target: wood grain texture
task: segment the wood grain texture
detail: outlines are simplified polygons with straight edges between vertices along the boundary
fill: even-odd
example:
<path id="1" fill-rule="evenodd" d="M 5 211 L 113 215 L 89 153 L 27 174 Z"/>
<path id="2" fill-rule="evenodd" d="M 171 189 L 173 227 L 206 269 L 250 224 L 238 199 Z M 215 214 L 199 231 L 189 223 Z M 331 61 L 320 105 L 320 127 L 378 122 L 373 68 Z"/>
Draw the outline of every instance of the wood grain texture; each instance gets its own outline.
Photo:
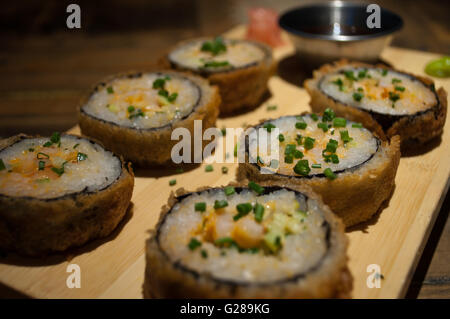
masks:
<path id="1" fill-rule="evenodd" d="M 448 274 L 448 268 L 450 264 L 450 241 L 446 240 L 441 240 L 437 247 L 426 277 L 422 283 L 420 291 L 419 298 L 443 298 L 448 299 L 450 295 L 450 278 Z M 450 233 L 450 220 L 447 219 L 444 230 L 445 235 Z"/>
<path id="2" fill-rule="evenodd" d="M 450 222 L 448 218 L 450 210 L 450 193 L 447 191 L 447 195 L 436 220 L 434 226 L 419 262 L 406 294 L 406 298 L 439 298 L 448 299 L 450 295 L 450 278 L 449 274 L 450 256 Z"/>
<path id="3" fill-rule="evenodd" d="M 214 172 L 206 173 L 203 164 L 180 175 L 168 170 L 137 170 L 135 187 L 132 199 L 133 204 L 126 219 L 108 239 L 93 242 L 84 247 L 59 256 L 52 256 L 42 260 L 30 260 L 11 255 L 1 259 L 0 267 L 0 283 L 32 297 L 67 298 L 140 298 L 144 272 L 144 241 L 148 237 L 147 230 L 153 227 L 158 219 L 160 208 L 167 200 L 170 192 L 179 187 L 194 189 L 200 186 L 214 186 L 223 185 L 234 179 L 236 164 L 225 164 L 229 169 L 228 174 L 221 174 L 222 164 L 213 164 Z M 448 187 L 450 146 L 450 135 L 447 123 L 442 139 L 424 153 L 402 158 L 396 179 L 396 188 L 387 208 L 372 220 L 348 233 L 350 240 L 349 254 L 350 258 L 349 266 L 355 280 L 353 294 L 354 298 L 396 298 L 404 296 Z M 245 124 L 254 124 L 264 118 L 272 118 L 287 114 L 295 114 L 309 110 L 307 94 L 293 78 L 283 77 L 282 73 L 269 81 L 271 96 L 263 105 L 249 113 L 219 120 L 218 127 L 239 127 Z M 399 69 L 423 75 L 423 66 L 438 55 L 390 47 L 383 52 L 382 58 Z M 69 289 L 66 285 L 66 266 L 71 263 L 77 263 L 81 268 L 81 289 Z M 369 264 L 379 264 L 383 277 L 381 288 L 369 289 L 366 284 L 367 273 L 366 269 Z M 282 64 L 289 60 L 293 50 L 289 44 L 276 50 L 275 54 Z M 227 36 L 242 37 L 244 28 L 235 28 Z M 450 80 L 437 80 L 437 87 L 444 86 L 450 92 Z M 267 111 L 266 105 L 278 104 L 276 111 Z M 168 181 L 177 178 L 177 185 L 170 188 Z M 77 127 L 70 132 L 79 133 Z"/>

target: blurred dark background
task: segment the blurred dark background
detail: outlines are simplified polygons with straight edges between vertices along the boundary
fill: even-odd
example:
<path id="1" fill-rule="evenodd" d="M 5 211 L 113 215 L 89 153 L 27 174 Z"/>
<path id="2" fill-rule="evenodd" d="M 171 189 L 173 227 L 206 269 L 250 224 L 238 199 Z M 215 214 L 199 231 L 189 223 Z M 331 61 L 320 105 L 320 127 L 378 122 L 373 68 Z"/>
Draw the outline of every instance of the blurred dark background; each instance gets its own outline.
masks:
<path id="1" fill-rule="evenodd" d="M 134 69 L 149 69 L 153 67 L 157 58 L 170 46 L 183 39 L 205 35 L 217 35 L 239 24 L 247 23 L 247 10 L 254 6 L 271 7 L 280 12 L 292 7 L 317 1 L 299 0 L 258 1 L 246 0 L 172 0 L 156 1 L 134 0 L 123 1 L 113 0 L 89 1 L 85 0 L 71 1 L 54 0 L 50 1 L 22 0 L 3 3 L 0 18 L 0 138 L 19 133 L 44 134 L 67 130 L 76 124 L 76 108 L 82 95 L 95 83 L 109 74 Z M 450 55 L 450 1 L 434 0 L 384 0 L 380 1 L 360 1 L 368 3 L 376 3 L 401 15 L 405 23 L 404 27 L 395 37 L 392 45 L 407 48 Z M 408 292 L 408 297 L 450 297 L 450 226 L 446 222 L 449 209 L 448 195 L 441 213 Z M 77 3 L 81 8 L 81 29 L 66 29 L 66 6 L 71 3 Z"/>

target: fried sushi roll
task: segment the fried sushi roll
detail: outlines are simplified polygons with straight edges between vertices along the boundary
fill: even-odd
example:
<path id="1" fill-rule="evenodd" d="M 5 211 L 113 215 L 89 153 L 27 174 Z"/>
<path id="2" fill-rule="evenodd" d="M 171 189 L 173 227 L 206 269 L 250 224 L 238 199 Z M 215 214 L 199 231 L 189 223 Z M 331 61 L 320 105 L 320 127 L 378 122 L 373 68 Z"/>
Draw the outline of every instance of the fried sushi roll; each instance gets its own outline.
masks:
<path id="1" fill-rule="evenodd" d="M 124 217 L 130 202 L 134 184 L 134 176 L 131 168 L 125 164 L 122 158 L 106 150 L 99 144 L 91 140 L 71 135 L 61 135 L 55 133 L 49 138 L 18 135 L 0 142 L 0 239 L 0 250 L 17 252 L 22 255 L 37 256 L 63 251 L 71 247 L 79 246 L 91 240 L 109 235 Z"/>
<path id="2" fill-rule="evenodd" d="M 240 181 L 247 179 L 259 182 L 281 182 L 287 185 L 307 185 L 320 195 L 333 212 L 339 216 L 347 227 L 351 226 L 370 219 L 390 196 L 394 186 L 395 178 L 400 156 L 400 142 L 398 136 L 394 136 L 390 142 L 382 140 L 360 124 L 337 117 L 331 109 L 327 109 L 323 116 L 308 114 L 301 116 L 287 116 L 261 123 L 254 128 L 270 130 L 277 128 L 279 132 L 278 140 L 279 160 L 272 160 L 268 156 L 269 149 L 265 155 L 260 149 L 256 155 L 250 151 L 259 145 L 258 135 L 250 135 L 245 137 L 245 162 L 239 164 L 237 177 Z"/>
<path id="3" fill-rule="evenodd" d="M 83 101 L 79 111 L 79 124 L 83 134 L 98 139 L 108 148 L 136 164 L 142 166 L 160 166 L 172 164 L 171 153 L 172 147 L 179 141 L 171 139 L 172 131 L 177 128 L 187 128 L 194 137 L 194 120 L 202 121 L 202 131 L 214 126 L 218 113 L 220 98 L 217 88 L 201 77 L 173 71 L 162 71 L 147 73 L 132 73 L 113 77 L 97 85 L 92 93 Z"/>
<path id="4" fill-rule="evenodd" d="M 436 91 L 432 79 L 417 76 L 380 65 L 370 65 L 359 63 L 350 63 L 346 61 L 340 61 L 332 65 L 325 65 L 318 70 L 314 72 L 314 78 L 305 81 L 305 87 L 311 97 L 311 106 L 314 112 L 320 113 L 326 108 L 330 107 L 340 116 L 362 123 L 374 131 L 379 123 L 388 138 L 398 134 L 401 139 L 402 148 L 406 149 L 411 146 L 424 143 L 442 134 L 446 118 L 447 106 L 447 93 L 442 87 Z"/>
<path id="5" fill-rule="evenodd" d="M 281 186 L 263 186 L 252 182 L 245 186 L 229 186 L 222 188 L 207 188 L 189 194 L 179 190 L 177 198 L 171 195 L 168 205 L 164 207 L 159 222 L 146 244 L 146 269 L 143 289 L 144 297 L 167 298 L 340 298 L 349 297 L 352 289 L 352 277 L 347 267 L 347 239 L 343 231 L 343 225 L 321 201 L 319 197 L 307 190 L 300 188 L 291 189 Z"/>
<path id="6" fill-rule="evenodd" d="M 267 89 L 268 79 L 276 72 L 276 63 L 272 56 L 271 48 L 261 43 L 245 40 L 234 40 L 218 38 L 202 38 L 185 41 L 177 45 L 164 56 L 160 62 L 163 67 L 187 71 L 198 74 L 206 78 L 213 84 L 218 85 L 222 101 L 220 108 L 220 114 L 230 114 L 240 110 L 257 106 Z"/>

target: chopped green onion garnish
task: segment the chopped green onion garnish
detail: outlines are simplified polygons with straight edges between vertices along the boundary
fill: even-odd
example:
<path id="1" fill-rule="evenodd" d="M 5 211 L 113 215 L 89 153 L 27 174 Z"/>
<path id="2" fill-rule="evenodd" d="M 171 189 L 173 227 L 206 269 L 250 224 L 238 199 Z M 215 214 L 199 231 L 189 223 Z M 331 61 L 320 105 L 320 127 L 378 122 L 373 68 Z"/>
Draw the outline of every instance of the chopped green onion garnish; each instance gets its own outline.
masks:
<path id="1" fill-rule="evenodd" d="M 309 116 L 315 121 L 318 121 L 319 118 L 317 114 L 313 113 Z"/>
<path id="2" fill-rule="evenodd" d="M 306 137 L 304 143 L 304 148 L 308 150 L 313 148 L 314 146 L 315 139 L 310 137 Z"/>
<path id="3" fill-rule="evenodd" d="M 165 85 L 165 79 L 161 78 L 156 79 L 153 83 L 153 89 L 163 89 Z"/>
<path id="4" fill-rule="evenodd" d="M 264 192 L 264 188 L 258 184 L 254 182 L 250 181 L 248 184 L 248 187 L 254 191 L 258 194 L 260 195 Z"/>
<path id="5" fill-rule="evenodd" d="M 353 71 L 349 70 L 343 72 L 346 78 L 353 81 L 356 81 L 357 79 L 354 74 Z"/>
<path id="6" fill-rule="evenodd" d="M 238 212 L 239 213 L 234 216 L 233 215 L 233 220 L 236 221 L 241 218 L 245 216 L 251 211 L 253 207 L 252 207 L 251 203 L 241 203 L 236 206 L 236 208 Z"/>
<path id="7" fill-rule="evenodd" d="M 255 219 L 257 222 L 261 222 L 263 220 L 264 210 L 264 206 L 256 202 L 253 208 L 255 217 Z"/>
<path id="8" fill-rule="evenodd" d="M 83 161 L 87 159 L 88 158 L 87 154 L 86 154 L 79 152 L 78 151 L 77 157 L 77 161 Z"/>
<path id="9" fill-rule="evenodd" d="M 226 188 L 225 186 L 224 192 L 226 196 L 229 196 L 235 193 L 235 187 L 231 186 L 227 186 Z"/>
<path id="10" fill-rule="evenodd" d="M 395 86 L 395 90 L 397 91 L 401 91 L 401 92 L 405 91 L 405 87 L 399 86 Z"/>
<path id="11" fill-rule="evenodd" d="M 0 159 L 0 171 L 6 169 L 6 167 L 2 159 Z"/>
<path id="12" fill-rule="evenodd" d="M 338 164 L 339 163 L 339 159 L 337 155 L 336 154 L 333 154 L 330 156 L 332 163 Z"/>
<path id="13" fill-rule="evenodd" d="M 286 139 L 285 138 L 283 134 L 279 134 L 278 138 L 280 142 L 282 142 Z"/>
<path id="14" fill-rule="evenodd" d="M 296 141 L 298 145 L 302 145 L 302 135 L 298 134 L 297 133 L 296 140 Z"/>
<path id="15" fill-rule="evenodd" d="M 129 106 L 128 106 L 127 110 L 130 114 L 131 113 L 135 110 L 135 107 L 131 105 Z"/>
<path id="16" fill-rule="evenodd" d="M 108 88 L 106 89 L 108 94 L 113 94 L 114 92 L 114 90 L 112 86 L 108 86 L 110 87 L 106 87 Z"/>
<path id="17" fill-rule="evenodd" d="M 322 120 L 325 122 L 328 121 L 332 121 L 335 117 L 335 112 L 330 108 L 326 108 L 323 114 Z"/>
<path id="18" fill-rule="evenodd" d="M 60 146 L 60 133 L 58 132 L 54 132 L 51 137 L 50 140 L 43 144 L 44 147 L 49 147 L 53 144 L 59 144 L 58 147 Z"/>
<path id="19" fill-rule="evenodd" d="M 202 245 L 202 243 L 198 240 L 195 238 L 191 238 L 190 242 L 189 242 L 188 246 L 190 250 L 194 250 Z"/>
<path id="20" fill-rule="evenodd" d="M 353 98 L 354 100 L 359 102 L 360 101 L 361 101 L 364 96 L 364 94 L 360 92 L 357 92 L 353 93 Z"/>
<path id="21" fill-rule="evenodd" d="M 402 81 L 400 79 L 394 78 L 392 80 L 392 84 L 401 83 Z"/>
<path id="22" fill-rule="evenodd" d="M 167 97 L 169 102 L 171 102 L 171 103 L 175 101 L 178 95 L 178 93 L 173 93 Z"/>
<path id="23" fill-rule="evenodd" d="M 358 72 L 358 78 L 362 78 L 361 79 L 365 77 L 366 77 L 367 71 L 369 70 L 365 69 Z"/>
<path id="24" fill-rule="evenodd" d="M 221 237 L 223 238 L 216 239 L 214 242 L 215 245 L 222 246 L 226 244 L 231 245 L 235 244 L 235 242 L 232 238 L 228 237 Z"/>
<path id="25" fill-rule="evenodd" d="M 289 164 L 293 163 L 293 155 L 289 154 L 290 155 L 285 155 L 284 161 Z"/>
<path id="26" fill-rule="evenodd" d="M 326 168 L 323 173 L 324 173 L 324 174 L 328 179 L 333 180 L 337 177 L 336 176 L 333 171 L 329 168 Z"/>
<path id="27" fill-rule="evenodd" d="M 139 117 L 144 117 L 144 114 L 142 110 L 141 109 L 137 109 L 135 110 L 136 112 L 134 113 L 129 115 L 129 119 L 131 119 Z"/>
<path id="28" fill-rule="evenodd" d="M 388 70 L 387 69 L 383 69 L 381 72 L 382 76 L 386 76 L 388 74 Z"/>
<path id="29" fill-rule="evenodd" d="M 287 144 L 285 148 L 285 155 L 293 155 L 293 153 L 294 153 L 296 149 L 296 145 L 294 144 Z"/>
<path id="30" fill-rule="evenodd" d="M 74 149 L 75 149 L 81 144 L 78 143 L 74 145 L 73 148 Z"/>
<path id="31" fill-rule="evenodd" d="M 348 130 L 342 130 L 344 131 L 340 131 L 341 140 L 345 143 L 347 143 L 353 140 L 354 139 L 349 136 Z"/>
<path id="32" fill-rule="evenodd" d="M 44 170 L 45 168 L 45 162 L 43 161 L 39 161 L 38 164 L 38 170 Z"/>
<path id="33" fill-rule="evenodd" d="M 227 174 L 228 172 L 228 168 L 224 166 L 224 167 L 221 168 L 221 170 L 223 174 Z"/>
<path id="34" fill-rule="evenodd" d="M 360 123 L 353 123 L 352 126 L 354 128 L 361 128 L 364 126 Z"/>
<path id="35" fill-rule="evenodd" d="M 322 132 L 327 132 L 328 130 L 328 125 L 325 123 L 321 122 L 317 124 L 317 127 L 322 129 L 324 131 Z"/>
<path id="36" fill-rule="evenodd" d="M 277 105 L 269 105 L 271 106 L 267 106 L 267 111 L 273 111 L 277 109 Z"/>
<path id="37" fill-rule="evenodd" d="M 331 83 L 338 85 L 339 89 L 339 91 L 343 91 L 343 82 L 341 78 L 339 78 Z"/>
<path id="38" fill-rule="evenodd" d="M 44 158 L 48 159 L 49 157 L 50 156 L 46 154 L 41 152 L 38 152 L 36 156 L 38 160 L 39 159 L 44 159 Z"/>
<path id="39" fill-rule="evenodd" d="M 169 181 L 169 185 L 172 186 L 174 186 L 176 183 L 176 179 L 173 179 Z"/>
<path id="40" fill-rule="evenodd" d="M 201 51 L 213 53 L 211 54 L 216 55 L 222 52 L 226 52 L 227 50 L 226 46 L 222 38 L 223 37 L 217 37 L 211 41 L 205 41 L 202 45 L 201 47 Z"/>
<path id="41" fill-rule="evenodd" d="M 52 167 L 51 170 L 57 174 L 59 176 L 61 176 L 64 172 L 64 165 L 68 162 L 64 162 L 60 168 Z"/>
<path id="42" fill-rule="evenodd" d="M 204 63 L 204 66 L 205 68 L 210 67 L 222 67 L 230 65 L 231 64 L 227 61 L 208 61 Z"/>
<path id="43" fill-rule="evenodd" d="M 327 163 L 331 161 L 331 155 L 333 154 L 331 154 L 325 150 L 324 151 L 323 149 L 322 154 L 324 158 L 325 162 L 327 162 Z"/>
<path id="44" fill-rule="evenodd" d="M 312 164 L 311 167 L 314 168 L 321 168 L 321 164 Z"/>
<path id="45" fill-rule="evenodd" d="M 197 211 L 204 212 L 206 209 L 206 203 L 204 202 L 197 202 L 199 203 L 195 203 L 195 211 Z"/>
<path id="46" fill-rule="evenodd" d="M 393 102 L 395 103 L 399 98 L 400 100 L 400 95 L 396 93 L 392 92 L 389 92 L 389 99 Z"/>
<path id="47" fill-rule="evenodd" d="M 263 125 L 263 129 L 264 128 L 269 132 L 271 132 L 272 129 L 277 127 L 271 123 L 267 123 Z"/>
<path id="48" fill-rule="evenodd" d="M 58 132 L 54 132 L 51 137 L 50 140 L 51 142 L 55 144 L 60 142 L 60 133 Z"/>
<path id="49" fill-rule="evenodd" d="M 264 163 L 263 159 L 259 156 L 257 156 L 257 162 L 262 165 L 264 164 Z"/>
<path id="50" fill-rule="evenodd" d="M 226 128 L 222 128 L 221 130 L 222 136 L 226 136 Z"/>
<path id="51" fill-rule="evenodd" d="M 300 175 L 304 175 L 304 176 L 309 174 L 310 170 L 309 164 L 308 160 L 299 160 L 294 167 L 294 172 Z"/>
<path id="52" fill-rule="evenodd" d="M 294 158 L 299 159 L 299 158 L 303 158 L 304 156 L 304 155 L 301 151 L 297 150 L 296 149 L 293 153 Z"/>
<path id="53" fill-rule="evenodd" d="M 307 123 L 303 121 L 304 122 L 299 121 L 301 122 L 296 122 L 295 127 L 298 129 L 305 129 L 307 127 Z"/>
<path id="54" fill-rule="evenodd" d="M 228 202 L 225 200 L 215 200 L 214 207 L 214 209 L 218 209 L 223 208 L 228 206 Z"/>
<path id="55" fill-rule="evenodd" d="M 208 254 L 206 250 L 202 249 L 201 252 L 201 253 L 202 258 L 206 258 L 204 259 L 208 258 Z"/>
<path id="56" fill-rule="evenodd" d="M 176 173 L 178 173 L 179 174 L 184 172 L 183 168 L 179 167 L 180 168 L 176 168 Z"/>
<path id="57" fill-rule="evenodd" d="M 338 145 L 338 141 L 334 140 L 335 139 L 330 139 L 326 146 L 326 151 L 331 153 L 335 153 Z"/>
<path id="58" fill-rule="evenodd" d="M 28 151 L 30 152 L 34 152 L 34 148 L 29 148 Z"/>
<path id="59" fill-rule="evenodd" d="M 212 172 L 213 170 L 213 166 L 211 165 L 207 165 L 205 168 L 205 172 Z"/>
<path id="60" fill-rule="evenodd" d="M 294 144 L 287 144 L 285 150 L 285 162 L 288 163 L 293 163 L 293 158 L 301 158 L 305 155 L 302 152 L 296 149 L 296 145 Z"/>
<path id="61" fill-rule="evenodd" d="M 333 126 L 336 127 L 346 127 L 346 125 L 347 123 L 345 118 L 340 118 L 338 117 L 333 119 Z"/>
<path id="62" fill-rule="evenodd" d="M 162 89 L 158 91 L 158 95 L 162 96 L 168 99 L 169 95 L 169 92 L 167 90 L 163 89 Z"/>

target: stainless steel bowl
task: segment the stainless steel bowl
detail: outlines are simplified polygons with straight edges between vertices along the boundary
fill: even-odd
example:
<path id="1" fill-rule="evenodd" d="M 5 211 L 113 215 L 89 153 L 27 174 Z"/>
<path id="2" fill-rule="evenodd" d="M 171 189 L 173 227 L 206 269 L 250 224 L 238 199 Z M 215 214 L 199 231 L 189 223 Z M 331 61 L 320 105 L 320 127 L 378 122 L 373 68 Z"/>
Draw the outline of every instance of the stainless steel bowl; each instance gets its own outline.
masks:
<path id="1" fill-rule="evenodd" d="M 370 29 L 367 25 L 367 18 L 371 13 L 366 12 L 367 4 L 338 1 L 311 5 L 291 9 L 281 15 L 279 19 L 279 24 L 281 28 L 287 31 L 295 47 L 298 54 L 305 63 L 315 65 L 321 64 L 342 58 L 361 61 L 372 62 L 378 61 L 382 49 L 391 42 L 394 32 L 399 30 L 404 25 L 401 17 L 391 11 L 381 8 L 381 27 Z"/>

